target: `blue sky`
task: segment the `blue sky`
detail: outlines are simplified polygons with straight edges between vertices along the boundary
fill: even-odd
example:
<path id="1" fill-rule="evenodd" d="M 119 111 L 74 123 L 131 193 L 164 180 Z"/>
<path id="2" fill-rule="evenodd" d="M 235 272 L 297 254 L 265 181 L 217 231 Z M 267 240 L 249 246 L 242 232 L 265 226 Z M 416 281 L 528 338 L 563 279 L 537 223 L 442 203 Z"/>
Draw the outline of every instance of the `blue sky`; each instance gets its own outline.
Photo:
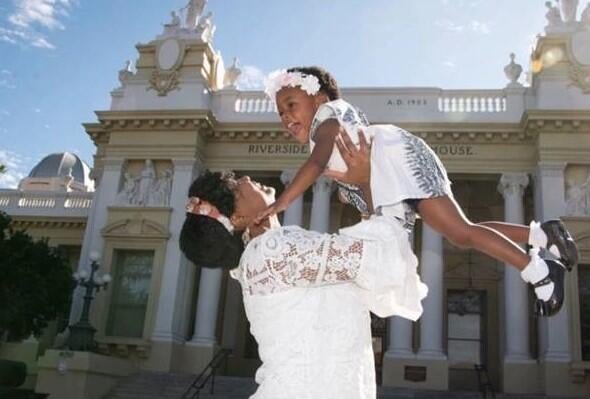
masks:
<path id="1" fill-rule="evenodd" d="M 243 72 L 240 83 L 243 88 L 256 87 L 262 75 L 280 67 L 309 64 L 322 65 L 335 74 L 341 86 L 385 86 L 389 87 L 432 86 L 447 88 L 502 88 L 507 83 L 503 73 L 510 52 L 515 52 L 519 63 L 528 69 L 528 56 L 536 34 L 541 33 L 545 24 L 545 0 L 210 0 L 206 8 L 213 12 L 217 28 L 213 46 L 221 51 L 228 66 L 234 56 L 239 56 Z M 82 123 L 95 121 L 94 111 L 108 109 L 110 102 L 109 92 L 118 85 L 117 74 L 127 59 L 136 59 L 135 43 L 152 41 L 169 19 L 170 11 L 183 7 L 188 0 L 0 0 L 0 162 L 7 165 L 9 173 L 0 177 L 0 187 L 14 187 L 43 156 L 53 152 L 74 151 L 91 165 L 94 146 L 81 127 Z M 580 11 L 589 0 L 581 0 Z"/>

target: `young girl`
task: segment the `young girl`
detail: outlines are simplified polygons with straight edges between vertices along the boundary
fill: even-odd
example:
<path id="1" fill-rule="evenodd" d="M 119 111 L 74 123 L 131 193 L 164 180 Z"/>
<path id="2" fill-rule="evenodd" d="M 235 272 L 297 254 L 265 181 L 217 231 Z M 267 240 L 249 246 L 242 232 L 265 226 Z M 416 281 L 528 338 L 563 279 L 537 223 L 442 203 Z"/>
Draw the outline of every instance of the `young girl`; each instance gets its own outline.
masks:
<path id="1" fill-rule="evenodd" d="M 437 156 L 423 140 L 398 127 L 391 125 L 370 125 L 361 110 L 341 99 L 336 80 L 326 71 L 317 67 L 298 67 L 271 73 L 265 82 L 267 94 L 276 102 L 282 124 L 299 143 L 310 143 L 310 156 L 277 201 L 259 215 L 258 220 L 285 210 L 292 201 L 304 193 L 326 169 L 343 172 L 347 168 L 335 144 L 341 130 L 358 146 L 360 128 L 372 139 L 371 156 L 371 198 L 364 198 L 362 190 L 358 187 L 337 181 L 340 199 L 353 205 L 363 214 L 375 213 L 399 219 L 408 229 L 413 227 L 416 211 L 425 222 L 455 245 L 464 248 L 473 248 L 519 269 L 523 280 L 533 286 L 537 299 L 534 310 L 536 315 L 551 316 L 560 310 L 564 296 L 564 271 L 576 265 L 578 257 L 576 245 L 562 222 L 556 219 L 542 224 L 533 222 L 530 227 L 499 222 L 473 223 L 467 219 L 453 197 L 446 171 Z M 549 249 L 559 260 L 541 259 L 538 248 Z M 517 245 L 526 243 L 534 247 L 530 256 Z"/>

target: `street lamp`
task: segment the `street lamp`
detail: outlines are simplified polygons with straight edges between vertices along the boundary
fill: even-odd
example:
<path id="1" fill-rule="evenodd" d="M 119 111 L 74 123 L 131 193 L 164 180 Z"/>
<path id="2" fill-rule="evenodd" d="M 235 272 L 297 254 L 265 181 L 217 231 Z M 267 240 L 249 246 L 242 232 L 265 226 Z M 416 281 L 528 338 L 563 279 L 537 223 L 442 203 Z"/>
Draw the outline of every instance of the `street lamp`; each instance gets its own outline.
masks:
<path id="1" fill-rule="evenodd" d="M 82 270 L 72 275 L 78 286 L 85 287 L 85 293 L 82 313 L 78 322 L 69 328 L 70 332 L 66 345 L 69 349 L 79 351 L 90 351 L 95 349 L 94 335 L 97 330 L 89 323 L 89 314 L 90 304 L 93 298 L 93 291 L 99 292 L 101 288 L 105 290 L 112 277 L 107 273 L 98 274 L 97 271 L 99 267 L 98 261 L 100 258 L 100 254 L 94 251 L 90 253 L 91 269 L 89 275 L 87 270 Z"/>

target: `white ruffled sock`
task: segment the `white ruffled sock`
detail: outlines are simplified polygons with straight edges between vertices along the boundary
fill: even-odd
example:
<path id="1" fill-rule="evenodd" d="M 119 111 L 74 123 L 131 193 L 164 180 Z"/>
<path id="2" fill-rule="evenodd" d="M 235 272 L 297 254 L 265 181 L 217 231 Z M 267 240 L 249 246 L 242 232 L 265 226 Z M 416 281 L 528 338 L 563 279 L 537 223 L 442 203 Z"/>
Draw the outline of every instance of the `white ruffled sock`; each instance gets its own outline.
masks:
<path id="1" fill-rule="evenodd" d="M 539 257 L 537 250 L 531 250 L 531 260 L 527 266 L 521 272 L 521 276 L 525 282 L 533 284 L 545 278 L 549 273 L 549 269 L 545 261 Z M 535 293 L 538 298 L 544 301 L 548 300 L 553 293 L 554 288 L 554 284 L 552 281 L 551 283 L 535 288 Z"/>
<path id="2" fill-rule="evenodd" d="M 540 222 L 531 221 L 528 240 L 528 244 L 534 248 L 546 248 L 548 239 L 544 231 L 542 230 Z"/>

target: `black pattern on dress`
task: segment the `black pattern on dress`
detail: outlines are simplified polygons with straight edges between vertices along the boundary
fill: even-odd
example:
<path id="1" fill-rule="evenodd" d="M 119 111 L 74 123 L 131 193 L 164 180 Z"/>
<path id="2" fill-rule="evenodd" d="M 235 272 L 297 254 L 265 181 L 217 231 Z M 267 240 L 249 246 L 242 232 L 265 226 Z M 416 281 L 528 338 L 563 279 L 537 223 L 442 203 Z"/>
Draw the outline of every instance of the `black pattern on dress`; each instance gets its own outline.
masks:
<path id="1" fill-rule="evenodd" d="M 408 132 L 403 131 L 401 136 L 404 143 L 408 165 L 420 189 L 432 197 L 438 197 L 448 195 L 448 180 L 445 172 L 434 154 L 424 141 Z"/>
<path id="2" fill-rule="evenodd" d="M 336 181 L 338 188 L 338 192 L 340 201 L 346 204 L 350 204 L 352 206 L 360 212 L 361 216 L 368 216 L 370 213 L 367 204 L 362 195 L 362 190 L 358 187 L 353 185 L 340 182 Z"/>

